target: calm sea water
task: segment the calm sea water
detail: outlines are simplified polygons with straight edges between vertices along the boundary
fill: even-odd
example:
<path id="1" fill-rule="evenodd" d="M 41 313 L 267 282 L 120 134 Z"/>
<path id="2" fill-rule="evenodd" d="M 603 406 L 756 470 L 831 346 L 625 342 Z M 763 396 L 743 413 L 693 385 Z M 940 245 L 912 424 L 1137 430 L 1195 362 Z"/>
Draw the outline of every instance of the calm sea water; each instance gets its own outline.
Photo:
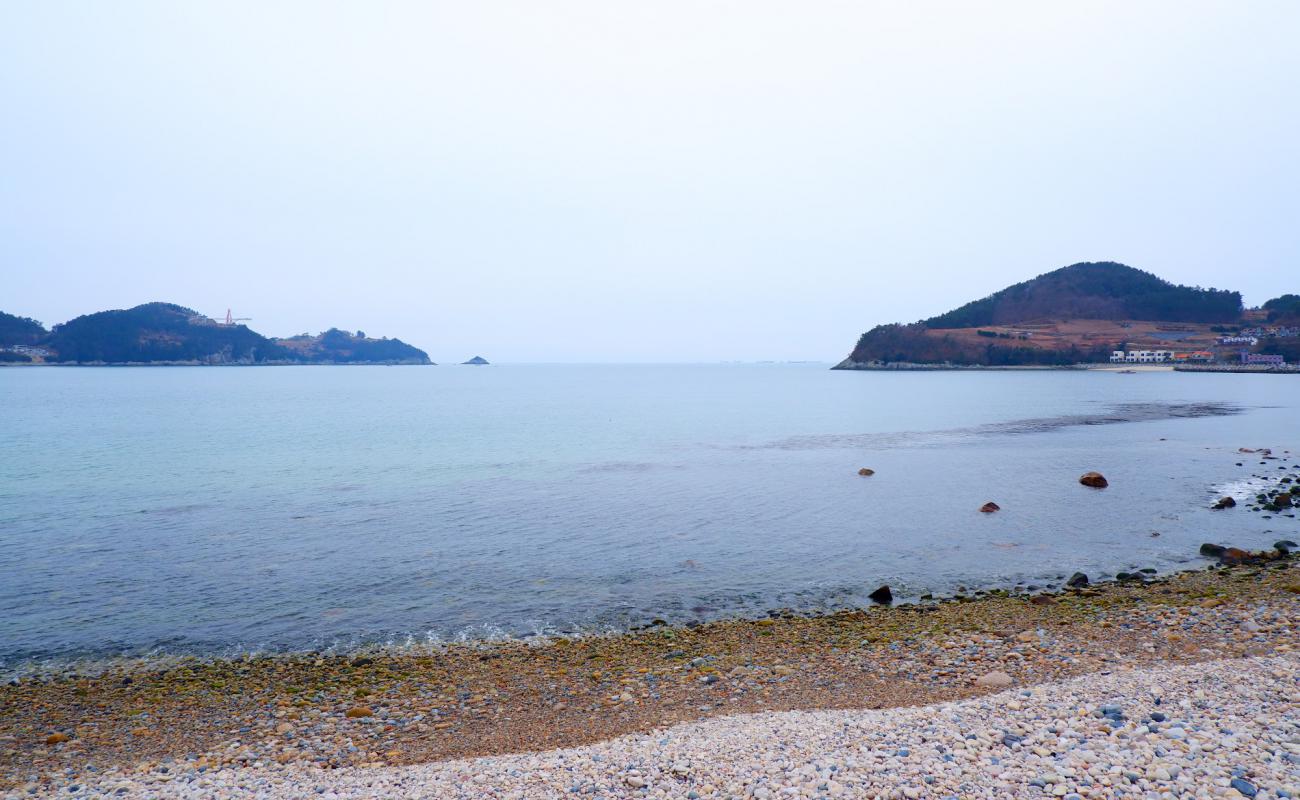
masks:
<path id="1" fill-rule="evenodd" d="M 1297 531 L 1297 520 L 1206 508 L 1223 491 L 1245 492 L 1250 476 L 1277 469 L 1236 453 L 1241 446 L 1300 449 L 1300 382 L 1289 376 L 1078 372 L 842 373 L 822 365 L 496 366 L 487 367 L 113 368 L 0 369 L 0 668 L 13 669 L 45 660 L 131 654 L 291 650 L 619 628 L 661 617 L 674 622 L 759 613 L 778 606 L 811 609 L 859 605 L 882 582 L 904 597 L 981 586 L 1052 582 L 1077 569 L 1095 576 L 1149 565 L 1162 571 L 1196 565 L 1202 540 L 1261 547 Z M 1076 478 L 1090 468 L 1105 472 L 1113 486 L 1100 492 L 1079 486 Z M 1005 509 L 994 516 L 975 511 L 989 499 Z"/>

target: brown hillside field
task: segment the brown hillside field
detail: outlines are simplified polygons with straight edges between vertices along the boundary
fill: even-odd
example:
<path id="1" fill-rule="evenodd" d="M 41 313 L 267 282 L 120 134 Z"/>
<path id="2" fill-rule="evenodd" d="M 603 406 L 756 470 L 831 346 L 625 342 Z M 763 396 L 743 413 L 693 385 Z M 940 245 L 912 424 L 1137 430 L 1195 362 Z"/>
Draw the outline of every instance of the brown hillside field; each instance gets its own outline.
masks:
<path id="1" fill-rule="evenodd" d="M 1067 349 L 1072 345 L 1082 348 L 1104 347 L 1114 349 L 1189 351 L 1193 350 L 1236 351 L 1238 347 L 1217 345 L 1217 339 L 1223 335 L 1212 330 L 1210 324 L 1115 320 L 1075 320 L 1041 320 L 1009 326 L 982 326 L 978 328 L 934 329 L 926 331 L 927 335 L 936 337 L 951 336 L 965 343 L 980 345 L 996 342 L 1045 350 Z M 991 339 L 977 335 L 979 330 L 1007 334 L 1010 338 Z"/>

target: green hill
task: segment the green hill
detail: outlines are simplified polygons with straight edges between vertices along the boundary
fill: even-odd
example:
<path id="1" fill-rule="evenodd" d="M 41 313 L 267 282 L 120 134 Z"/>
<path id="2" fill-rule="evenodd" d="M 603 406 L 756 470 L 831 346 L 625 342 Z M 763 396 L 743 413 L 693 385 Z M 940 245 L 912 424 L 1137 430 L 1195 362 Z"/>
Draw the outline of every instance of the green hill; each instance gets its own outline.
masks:
<path id="1" fill-rule="evenodd" d="M 879 325 L 863 334 L 842 367 L 851 369 L 864 364 L 898 363 L 1000 366 L 1063 365 L 1106 360 L 1113 348 L 1139 333 L 1150 336 L 1155 325 L 1189 325 L 1198 329 L 1201 342 L 1214 340 L 1209 325 L 1240 322 L 1243 312 L 1240 292 L 1175 285 L 1147 272 L 1114 262 L 1072 264 L 1017 284 L 943 314 L 916 323 Z M 1017 330 L 1012 326 L 1028 326 L 1038 330 Z M 1134 326 L 1131 321 L 1141 321 L 1147 324 Z"/>
<path id="2" fill-rule="evenodd" d="M 35 345 L 44 339 L 49 333 L 40 323 L 33 319 L 0 312 L 0 346 L 29 345 Z"/>
<path id="3" fill-rule="evenodd" d="M 1175 285 L 1147 272 L 1114 262 L 1086 262 L 1071 265 L 1017 284 L 921 323 L 928 328 L 961 328 L 1022 323 L 1038 319 L 1117 319 L 1207 323 L 1236 321 L 1243 311 L 1240 292 Z"/>
<path id="4" fill-rule="evenodd" d="M 1286 294 L 1263 303 L 1262 309 L 1267 312 L 1267 320 L 1272 323 L 1300 324 L 1300 295 L 1292 294 Z"/>
<path id="5" fill-rule="evenodd" d="M 287 339 L 272 340 L 278 345 L 315 363 L 363 363 L 422 364 L 431 363 L 425 352 L 399 340 L 386 338 L 372 339 L 359 332 L 353 334 L 333 328 L 317 336 L 304 335 Z"/>
<path id="6" fill-rule="evenodd" d="M 220 325 L 190 309 L 170 303 L 154 302 L 123 310 L 104 311 L 78 317 L 54 328 L 46 343 L 55 353 L 48 360 L 56 362 L 109 363 L 190 362 L 216 364 L 249 364 L 292 359 L 291 355 L 272 341 L 242 325 Z"/>
<path id="7" fill-rule="evenodd" d="M 27 345 L 39 346 L 50 352 L 44 360 L 55 363 L 92 364 L 138 364 L 161 363 L 205 364 L 382 363 L 431 364 L 425 352 L 396 339 L 373 339 L 333 329 L 319 336 L 280 340 L 268 338 L 242 325 L 225 325 L 183 306 L 155 301 L 128 309 L 104 311 L 81 316 L 46 331 L 35 321 L 0 312 L 0 346 Z"/>

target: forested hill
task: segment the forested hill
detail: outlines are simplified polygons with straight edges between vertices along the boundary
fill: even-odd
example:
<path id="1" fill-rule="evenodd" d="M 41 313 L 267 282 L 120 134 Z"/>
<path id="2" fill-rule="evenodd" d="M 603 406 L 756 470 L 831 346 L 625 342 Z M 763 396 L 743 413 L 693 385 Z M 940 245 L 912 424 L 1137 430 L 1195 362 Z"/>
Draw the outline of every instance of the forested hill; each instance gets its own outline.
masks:
<path id="1" fill-rule="evenodd" d="M 35 345 L 49 334 L 42 325 L 35 320 L 6 313 L 0 311 L 0 346 L 25 345 Z"/>
<path id="2" fill-rule="evenodd" d="M 1216 341 L 1216 330 L 1229 330 L 1244 319 L 1240 292 L 1175 285 L 1147 272 L 1114 262 L 1074 264 L 1017 284 L 943 314 L 916 323 L 879 325 L 863 334 L 842 368 L 866 368 L 903 363 L 939 365 L 1064 365 L 1107 360 L 1113 350 L 1136 345 L 1162 349 L 1177 340 L 1184 347 L 1207 348 Z M 1278 298 L 1270 315 L 1285 316 L 1293 308 L 1286 297 Z"/>
<path id="3" fill-rule="evenodd" d="M 1175 285 L 1147 272 L 1114 262 L 1088 262 L 1071 265 L 1017 284 L 920 323 L 930 329 L 1014 324 L 1040 319 L 1115 319 L 1207 323 L 1236 321 L 1242 314 L 1242 298 L 1240 292 Z"/>
<path id="4" fill-rule="evenodd" d="M 273 340 L 275 344 L 301 357 L 313 362 L 346 363 L 429 363 L 428 356 L 422 351 L 397 339 L 370 339 L 361 332 L 354 334 L 333 328 L 317 336 L 304 334 L 296 337 Z"/>
<path id="5" fill-rule="evenodd" d="M 134 364 L 145 363 L 224 364 L 359 363 L 431 364 L 426 352 L 394 339 L 373 340 L 333 330 L 311 340 L 323 343 L 315 347 L 300 347 L 297 339 L 280 341 L 266 337 L 241 324 L 222 324 L 191 309 L 176 304 L 155 302 L 123 310 L 104 311 L 80 316 L 20 343 L 3 340 L 4 344 L 38 345 L 44 352 L 42 360 L 55 363 Z M 8 320 L 21 318 L 1 315 L 0 333 L 14 326 Z M 31 332 L 31 326 L 17 328 Z"/>

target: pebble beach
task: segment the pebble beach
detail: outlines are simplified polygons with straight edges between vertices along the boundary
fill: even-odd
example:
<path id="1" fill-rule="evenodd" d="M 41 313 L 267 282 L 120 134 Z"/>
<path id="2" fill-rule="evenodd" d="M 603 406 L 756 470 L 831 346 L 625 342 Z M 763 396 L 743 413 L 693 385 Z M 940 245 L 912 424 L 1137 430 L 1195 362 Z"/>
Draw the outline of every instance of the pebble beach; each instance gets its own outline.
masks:
<path id="1" fill-rule="evenodd" d="M 481 798 L 617 797 L 678 798 L 954 798 L 1123 797 L 1146 798 L 1289 798 L 1300 784 L 1300 657 L 1285 657 L 1238 659 L 1099 675 L 952 703 L 892 710 L 789 712 L 724 717 L 568 750 L 393 768 L 231 770 L 191 780 L 160 783 L 146 775 L 112 778 L 87 787 L 85 793 L 140 797 L 378 798 L 384 797 Z"/>
<path id="2" fill-rule="evenodd" d="M 26 678 L 0 688 L 0 796 L 255 797 L 837 797 L 1295 797 L 1300 765 L 1300 571 L 1294 558 L 1029 595 L 999 592 L 895 608 L 877 607 L 809 617 L 790 613 L 683 628 L 661 626 L 616 636 L 326 657 L 310 654 L 185 663 L 120 665 L 95 673 Z"/>

